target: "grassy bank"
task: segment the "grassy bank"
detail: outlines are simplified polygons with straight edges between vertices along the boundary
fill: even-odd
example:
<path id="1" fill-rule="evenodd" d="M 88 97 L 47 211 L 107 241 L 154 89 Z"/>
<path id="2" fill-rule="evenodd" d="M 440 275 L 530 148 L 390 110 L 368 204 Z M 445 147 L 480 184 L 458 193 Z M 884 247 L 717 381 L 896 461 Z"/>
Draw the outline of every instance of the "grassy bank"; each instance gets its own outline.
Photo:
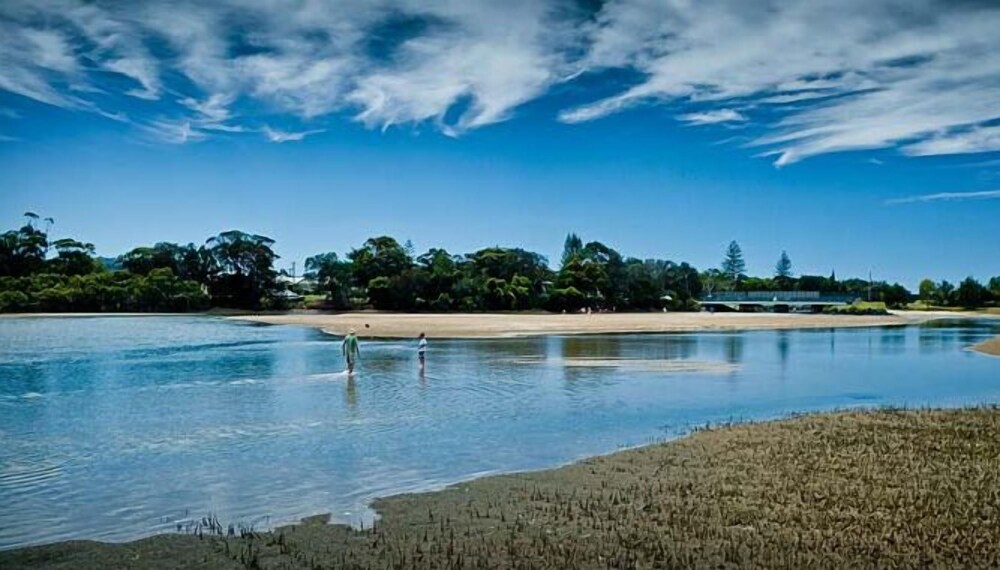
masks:
<path id="1" fill-rule="evenodd" d="M 375 503 L 382 518 L 375 528 L 357 531 L 317 519 L 271 532 L 231 538 L 166 535 L 122 545 L 74 542 L 0 553 L 0 567 L 105 568 L 402 568 L 549 567 L 553 568 L 714 567 L 997 567 L 1000 563 L 1000 410 L 986 410 L 849 412 L 706 430 L 676 441 L 592 459 L 554 470 L 485 478 L 432 493 L 391 497 Z"/>

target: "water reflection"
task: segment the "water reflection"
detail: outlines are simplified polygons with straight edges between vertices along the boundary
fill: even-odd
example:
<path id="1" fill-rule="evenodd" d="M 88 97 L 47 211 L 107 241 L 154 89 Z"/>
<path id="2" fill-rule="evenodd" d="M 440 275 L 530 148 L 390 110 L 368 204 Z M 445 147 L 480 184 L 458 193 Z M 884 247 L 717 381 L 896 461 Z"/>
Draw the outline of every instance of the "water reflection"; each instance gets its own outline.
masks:
<path id="1" fill-rule="evenodd" d="M 733 364 L 740 364 L 743 360 L 743 356 L 745 339 L 743 334 L 730 334 L 725 336 L 725 358 L 728 363 Z"/>
<path id="2" fill-rule="evenodd" d="M 907 331 L 900 327 L 889 327 L 881 329 L 879 336 L 879 352 L 884 355 L 903 354 L 906 349 Z"/>
<path id="3" fill-rule="evenodd" d="M 789 337 L 791 333 L 785 330 L 777 331 L 777 341 L 776 345 L 782 369 L 784 369 L 787 365 L 790 346 L 790 341 Z"/>
<path id="4" fill-rule="evenodd" d="M 352 413 L 357 413 L 357 384 L 356 379 L 352 376 L 348 376 L 345 382 L 345 400 L 348 407 Z"/>
<path id="5" fill-rule="evenodd" d="M 250 327 L 217 319 L 121 319 L 0 321 L 0 489 L 0 548 L 68 538 L 125 539 L 171 528 L 184 517 L 215 513 L 225 522 L 269 517 L 273 524 L 330 511 L 336 520 L 358 522 L 373 496 L 437 486 L 485 472 L 535 469 L 681 432 L 684 427 L 735 418 L 766 418 L 793 412 L 859 405 L 954 405 L 994 401 L 1000 390 L 1000 361 L 963 352 L 964 347 L 1000 333 L 1000 321 L 964 322 L 914 328 L 531 338 L 481 341 L 432 340 L 425 375 L 420 373 L 413 341 L 364 342 L 358 375 L 348 379 L 337 340 L 312 330 L 289 327 Z M 603 360 L 602 366 L 567 366 L 568 362 Z M 620 362 L 671 365 L 627 368 Z M 688 362 L 708 364 L 677 370 Z"/>

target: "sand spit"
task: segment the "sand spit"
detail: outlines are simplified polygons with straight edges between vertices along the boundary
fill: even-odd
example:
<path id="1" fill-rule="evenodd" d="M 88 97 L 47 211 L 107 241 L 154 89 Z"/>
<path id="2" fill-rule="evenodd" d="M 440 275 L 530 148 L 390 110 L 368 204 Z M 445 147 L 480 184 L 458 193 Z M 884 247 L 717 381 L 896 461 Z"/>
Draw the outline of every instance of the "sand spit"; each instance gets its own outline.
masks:
<path id="1" fill-rule="evenodd" d="M 994 338 L 975 345 L 970 348 L 973 350 L 985 354 L 993 356 L 1000 356 L 1000 336 Z"/>
<path id="2" fill-rule="evenodd" d="M 0 567 L 7 568 L 462 568 L 621 568 L 692 567 L 697 568 L 1000 567 L 1000 437 L 1000 411 L 992 407 L 958 410 L 848 412 L 705 430 L 675 441 L 585 460 L 559 469 L 488 477 L 429 493 L 401 495 L 378 500 L 374 505 L 382 517 L 374 528 L 354 530 L 319 517 L 267 533 L 251 533 L 241 537 L 164 535 L 121 545 L 77 541 L 0 553 Z"/>
<path id="3" fill-rule="evenodd" d="M 238 316 L 233 319 L 259 323 L 308 326 L 321 329 L 331 334 L 342 335 L 354 327 L 363 338 L 414 338 L 422 331 L 432 338 L 494 338 L 551 335 L 686 332 L 714 331 L 891 326 L 917 323 L 943 316 L 935 313 L 902 312 L 881 316 L 864 316 L 805 314 L 738 313 L 606 313 L 589 315 L 575 314 L 506 313 L 502 314 L 405 314 L 370 312 L 336 314 L 296 313 L 281 315 Z"/>

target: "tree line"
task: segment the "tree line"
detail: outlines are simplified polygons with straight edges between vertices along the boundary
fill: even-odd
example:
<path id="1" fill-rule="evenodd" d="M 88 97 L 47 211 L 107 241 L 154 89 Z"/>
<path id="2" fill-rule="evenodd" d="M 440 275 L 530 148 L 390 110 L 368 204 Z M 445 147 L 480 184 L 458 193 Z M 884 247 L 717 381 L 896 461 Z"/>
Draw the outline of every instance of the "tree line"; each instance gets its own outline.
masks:
<path id="1" fill-rule="evenodd" d="M 55 221 L 27 211 L 26 222 L 21 228 L 0 233 L 0 312 L 36 311 L 49 312 L 173 312 L 200 311 L 212 307 L 259 308 L 268 304 L 277 287 L 274 263 L 278 257 L 271 248 L 275 241 L 267 237 L 236 231 L 224 232 L 207 240 L 200 246 L 163 243 L 137 248 L 114 259 L 96 258 L 93 244 L 69 238 L 51 239 L 50 231 Z"/>
<path id="2" fill-rule="evenodd" d="M 614 311 L 675 310 L 698 310 L 697 298 L 720 291 L 814 291 L 852 296 L 860 300 L 882 302 L 891 308 L 902 308 L 914 300 L 913 294 L 900 284 L 857 278 L 838 280 L 836 276 L 794 275 L 789 254 L 781 252 L 771 277 L 749 277 L 739 243 L 730 242 L 719 267 L 700 271 L 686 262 L 626 257 L 600 241 L 587 242 L 572 232 L 566 238 L 558 269 L 552 269 L 543 255 L 514 248 L 494 247 L 456 256 L 440 248 L 415 256 L 410 245 L 386 236 L 372 238 L 342 258 L 333 252 L 313 256 L 306 260 L 306 276 L 315 281 L 333 309 L 341 310 L 369 306 L 377 309 L 403 311 L 464 311 L 526 310 L 573 311 L 585 308 Z M 959 289 L 977 294 L 957 294 L 941 298 L 939 305 L 975 308 L 1000 301 L 1000 275 L 983 286 L 970 276 Z"/>
<path id="3" fill-rule="evenodd" d="M 552 268 L 544 255 L 518 248 L 492 247 L 457 255 L 436 247 L 418 255 L 409 242 L 401 243 L 391 236 L 372 237 L 342 257 L 332 251 L 307 258 L 304 277 L 325 299 L 324 307 L 334 310 L 367 309 L 427 312 L 465 312 L 542 310 L 558 312 L 589 309 L 615 311 L 698 310 L 697 298 L 720 291 L 791 290 L 847 294 L 899 308 L 913 300 L 913 295 L 898 283 L 794 274 L 790 257 L 782 251 L 772 276 L 749 277 L 740 246 L 734 241 L 726 248 L 721 266 L 701 271 L 685 262 L 627 257 L 605 244 L 568 234 L 558 268 Z M 0 311 L 198 311 L 213 307 L 260 310 L 285 308 L 288 287 L 306 292 L 305 285 L 281 278 L 272 238 L 235 230 L 223 232 L 198 245 L 162 242 L 134 249 L 112 259 L 95 257 L 94 245 L 68 238 L 50 239 L 54 220 L 28 212 L 23 227 L 0 234 Z M 970 277 L 957 286 L 927 281 L 921 283 L 919 297 L 941 305 L 977 307 L 1000 300 L 1000 276 L 983 285 Z"/>

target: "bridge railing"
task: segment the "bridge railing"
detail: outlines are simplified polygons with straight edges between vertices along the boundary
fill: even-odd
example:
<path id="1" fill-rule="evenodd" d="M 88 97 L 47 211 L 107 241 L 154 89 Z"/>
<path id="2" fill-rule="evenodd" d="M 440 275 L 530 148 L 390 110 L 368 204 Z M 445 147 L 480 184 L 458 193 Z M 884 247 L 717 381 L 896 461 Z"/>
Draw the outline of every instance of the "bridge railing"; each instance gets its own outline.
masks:
<path id="1" fill-rule="evenodd" d="M 806 303 L 810 302 L 825 303 L 852 303 L 856 298 L 853 294 L 823 293 L 816 291 L 746 291 L 738 292 L 728 291 L 708 294 L 702 296 L 699 301 L 705 303 L 751 303 L 755 302 L 778 303 L 786 302 L 793 303 Z"/>

